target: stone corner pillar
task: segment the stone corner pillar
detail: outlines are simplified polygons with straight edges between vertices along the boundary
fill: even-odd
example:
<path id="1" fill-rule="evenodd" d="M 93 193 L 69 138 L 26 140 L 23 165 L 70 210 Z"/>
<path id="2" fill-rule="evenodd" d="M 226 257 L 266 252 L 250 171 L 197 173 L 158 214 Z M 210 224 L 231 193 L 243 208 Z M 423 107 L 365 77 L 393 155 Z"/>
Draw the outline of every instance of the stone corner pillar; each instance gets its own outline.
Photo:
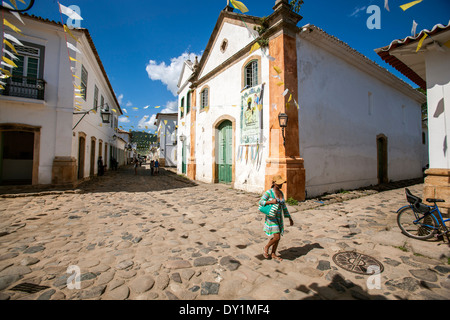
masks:
<path id="1" fill-rule="evenodd" d="M 279 14 L 274 19 L 279 20 L 273 22 L 274 28 L 279 28 L 279 30 L 274 30 L 273 35 L 269 40 L 269 54 L 276 59 L 269 62 L 269 71 L 272 75 L 275 66 L 281 69 L 280 79 L 270 77 L 269 84 L 270 107 L 269 118 L 269 155 L 266 161 L 265 186 L 266 191 L 271 187 L 272 177 L 275 175 L 281 175 L 286 181 L 282 190 L 286 199 L 291 198 L 300 201 L 304 201 L 306 197 L 305 194 L 306 182 L 304 165 L 304 161 L 300 156 L 298 111 L 297 107 L 294 103 L 294 99 L 298 102 L 298 91 L 297 52 L 295 26 L 298 20 L 292 21 L 292 13 L 279 9 Z M 278 115 L 281 113 L 287 113 L 289 119 L 285 133 L 285 145 L 283 142 L 283 134 L 279 124 Z M 288 89 L 289 93 L 283 97 L 283 92 Z M 280 4 L 285 4 L 285 1 L 279 1 Z M 292 93 L 292 99 L 289 103 L 289 98 Z M 271 108 L 275 104 L 278 108 Z"/>
<path id="2" fill-rule="evenodd" d="M 441 169 L 431 168 L 425 171 L 426 176 L 424 184 L 423 197 L 424 203 L 427 198 L 433 198 L 442 199 L 446 201 L 443 203 L 438 203 L 439 209 L 440 207 L 442 213 L 449 214 L 450 212 L 450 169 Z M 431 202 L 427 204 L 432 205 Z"/>
<path id="3" fill-rule="evenodd" d="M 77 162 L 76 158 L 72 157 L 62 157 L 58 156 L 53 159 L 52 176 L 52 185 L 75 185 L 77 182 Z"/>

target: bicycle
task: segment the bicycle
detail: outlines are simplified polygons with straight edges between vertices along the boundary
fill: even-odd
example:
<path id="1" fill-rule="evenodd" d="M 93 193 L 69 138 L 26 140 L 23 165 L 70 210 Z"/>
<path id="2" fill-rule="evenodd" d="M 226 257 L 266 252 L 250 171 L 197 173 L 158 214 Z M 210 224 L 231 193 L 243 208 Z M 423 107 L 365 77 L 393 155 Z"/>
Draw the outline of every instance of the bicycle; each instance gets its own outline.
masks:
<path id="1" fill-rule="evenodd" d="M 446 201 L 442 199 L 427 198 L 426 201 L 435 204 L 431 206 L 422 203 L 422 199 L 412 194 L 408 188 L 405 188 L 406 196 L 409 205 L 404 206 L 397 211 L 397 223 L 403 234 L 414 239 L 425 240 L 432 238 L 434 236 L 439 237 L 445 235 L 450 243 L 450 231 L 445 222 L 450 222 L 450 219 L 444 220 L 437 204 Z"/>

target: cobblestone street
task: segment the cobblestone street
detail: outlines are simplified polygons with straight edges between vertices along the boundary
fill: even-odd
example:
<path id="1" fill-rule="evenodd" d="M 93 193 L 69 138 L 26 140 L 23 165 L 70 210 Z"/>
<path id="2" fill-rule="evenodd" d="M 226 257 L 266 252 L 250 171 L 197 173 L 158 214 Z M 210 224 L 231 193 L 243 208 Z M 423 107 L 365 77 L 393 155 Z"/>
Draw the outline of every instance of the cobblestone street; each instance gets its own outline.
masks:
<path id="1" fill-rule="evenodd" d="M 257 205 L 260 195 L 232 189 L 226 185 L 195 183 L 164 169 L 156 176 L 150 176 L 148 164 L 138 169 L 138 174 L 134 176 L 134 169 L 125 167 L 83 184 L 74 191 L 48 191 L 32 195 L 20 191 L 0 197 L 0 299 L 52 299 L 88 299 L 211 300 L 234 299 L 296 300 L 301 299 L 450 299 L 450 248 L 441 240 L 418 241 L 402 235 L 396 223 L 396 210 L 406 204 L 403 188 L 379 192 L 371 190 L 350 192 L 347 196 L 356 195 L 354 199 L 344 199 L 328 204 L 313 199 L 289 208 L 295 225 L 287 228 L 278 249 L 283 261 L 263 259 L 263 247 L 268 239 L 263 232 L 264 215 L 258 212 Z M 332 256 L 341 251 L 354 251 L 371 256 L 381 262 L 384 267 L 378 287 L 368 287 L 369 276 L 346 271 L 334 263 Z M 36 293 L 10 290 L 23 282 L 49 287 Z M 81 274 L 81 288 L 68 288 L 74 271 L 68 271 L 69 266 L 76 266 Z M 423 184 L 417 184 L 409 188 L 413 193 L 421 195 Z"/>

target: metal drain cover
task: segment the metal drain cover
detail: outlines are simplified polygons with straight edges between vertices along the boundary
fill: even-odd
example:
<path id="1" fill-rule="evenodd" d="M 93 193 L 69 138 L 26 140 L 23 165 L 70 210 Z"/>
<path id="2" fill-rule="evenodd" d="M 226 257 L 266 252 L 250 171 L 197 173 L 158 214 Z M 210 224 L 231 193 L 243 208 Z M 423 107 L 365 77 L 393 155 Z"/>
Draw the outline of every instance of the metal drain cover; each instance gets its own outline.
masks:
<path id="1" fill-rule="evenodd" d="M 376 273 L 380 273 L 384 271 L 384 267 L 379 261 L 372 257 L 356 252 L 341 252 L 333 255 L 333 260 L 337 265 L 345 270 L 355 273 L 366 275 L 370 275 Z"/>
<path id="2" fill-rule="evenodd" d="M 18 291 L 32 294 L 35 293 L 39 292 L 48 288 L 50 287 L 46 286 L 40 286 L 35 284 L 29 283 L 22 283 L 8 290 L 14 291 Z"/>

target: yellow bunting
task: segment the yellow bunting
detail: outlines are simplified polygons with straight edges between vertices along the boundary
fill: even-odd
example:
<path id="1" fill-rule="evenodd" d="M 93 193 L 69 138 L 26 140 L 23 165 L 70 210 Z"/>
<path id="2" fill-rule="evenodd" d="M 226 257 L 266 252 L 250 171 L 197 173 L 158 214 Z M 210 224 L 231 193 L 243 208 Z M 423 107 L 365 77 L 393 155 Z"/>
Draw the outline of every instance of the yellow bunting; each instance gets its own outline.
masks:
<path id="1" fill-rule="evenodd" d="M 138 110 L 138 108 L 137 107 L 133 107 L 134 110 Z"/>
<path id="2" fill-rule="evenodd" d="M 62 27 L 64 27 L 64 31 L 70 35 L 75 41 L 80 42 L 72 33 L 69 28 L 65 25 Z"/>
<path id="3" fill-rule="evenodd" d="M 261 111 L 263 109 L 263 105 L 262 104 L 258 104 L 257 106 L 259 111 Z"/>
<path id="4" fill-rule="evenodd" d="M 102 123 L 100 123 L 99 126 L 102 127 Z"/>
<path id="5" fill-rule="evenodd" d="M 72 76 L 78 79 L 80 79 L 77 75 L 73 74 L 72 75 Z"/>
<path id="6" fill-rule="evenodd" d="M 273 66 L 274 70 L 279 74 L 283 73 L 282 72 L 282 70 L 277 66 Z"/>
<path id="7" fill-rule="evenodd" d="M 2 68 L 0 68 L 0 72 L 1 71 L 6 75 L 10 77 L 11 77 L 11 73 L 9 71 Z"/>
<path id="8" fill-rule="evenodd" d="M 155 106 L 156 109 L 160 108 L 160 106 Z"/>
<path id="9" fill-rule="evenodd" d="M 5 89 L 0 83 L 0 89 L 4 90 Z"/>
<path id="10" fill-rule="evenodd" d="M 116 114 L 118 112 L 113 108 L 112 107 L 112 112 L 113 110 Z"/>
<path id="11" fill-rule="evenodd" d="M 15 67 L 18 67 L 13 61 L 9 59 L 4 56 L 1 58 L 8 64 Z"/>
<path id="12" fill-rule="evenodd" d="M 408 3 L 405 4 L 400 6 L 401 9 L 405 11 L 413 6 L 422 2 L 424 0 L 419 0 L 415 1 Z"/>
<path id="13" fill-rule="evenodd" d="M 289 101 L 287 104 L 286 102 L 286 110 L 289 110 L 290 105 Z"/>
<path id="14" fill-rule="evenodd" d="M 230 0 L 231 4 L 237 9 L 241 11 L 243 13 L 245 13 L 249 11 L 248 9 L 242 2 L 234 0 Z"/>
<path id="15" fill-rule="evenodd" d="M 259 43 L 257 41 L 251 48 L 250 54 L 255 51 L 259 49 L 260 47 Z"/>
<path id="16" fill-rule="evenodd" d="M 291 102 L 292 98 L 292 94 L 291 93 L 288 101 L 289 102 Z"/>
<path id="17" fill-rule="evenodd" d="M 167 124 L 167 120 L 164 120 L 164 124 Z"/>
<path id="18" fill-rule="evenodd" d="M 444 42 L 444 46 L 448 47 L 449 49 L 450 47 L 450 40 L 448 41 L 445 43 Z"/>
<path id="19" fill-rule="evenodd" d="M 12 50 L 17 54 L 18 54 L 17 50 L 15 48 L 8 40 L 4 39 L 3 42 Z"/>
<path id="20" fill-rule="evenodd" d="M 427 36 L 426 32 L 419 42 L 417 47 L 416 52 L 418 52 L 422 46 L 424 41 L 428 35 Z"/>
<path id="21" fill-rule="evenodd" d="M 277 83 L 278 86 L 280 86 L 284 85 L 284 82 L 281 82 Z"/>
<path id="22" fill-rule="evenodd" d="M 79 62 L 77 59 L 70 57 L 69 58 L 70 60 L 74 62 Z"/>
<path id="23" fill-rule="evenodd" d="M 22 34 L 20 29 L 15 26 L 8 21 L 9 20 L 3 19 L 4 24 L 9 27 L 14 31 L 20 34 Z"/>

